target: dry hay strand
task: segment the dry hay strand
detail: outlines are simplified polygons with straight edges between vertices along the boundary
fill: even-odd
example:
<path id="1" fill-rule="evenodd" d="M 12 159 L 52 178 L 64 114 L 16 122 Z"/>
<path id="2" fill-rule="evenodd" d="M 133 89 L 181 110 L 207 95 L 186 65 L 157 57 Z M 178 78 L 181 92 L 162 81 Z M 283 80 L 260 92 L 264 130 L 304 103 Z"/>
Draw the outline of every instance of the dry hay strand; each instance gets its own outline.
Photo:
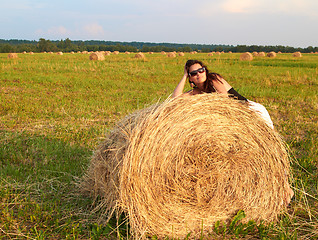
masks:
<path id="1" fill-rule="evenodd" d="M 253 59 L 253 55 L 249 52 L 244 52 L 246 53 L 242 53 L 240 56 L 240 60 L 243 61 L 252 61 Z"/>
<path id="2" fill-rule="evenodd" d="M 272 52 L 267 53 L 267 57 L 274 58 L 276 57 L 276 53 L 274 51 L 270 51 Z"/>
<path id="3" fill-rule="evenodd" d="M 89 57 L 90 60 L 96 60 L 101 61 L 105 60 L 105 57 L 103 53 L 97 52 L 93 52 L 95 53 L 91 53 Z"/>
<path id="4" fill-rule="evenodd" d="M 128 217 L 132 234 L 137 237 L 156 235 L 160 238 L 167 236 L 181 238 L 192 232 L 191 237 L 199 237 L 201 233 L 207 234 L 217 221 L 229 221 L 240 209 L 244 210 L 247 216 L 244 220 L 273 221 L 285 208 L 284 200 L 289 188 L 288 177 L 290 168 L 289 159 L 284 143 L 281 138 L 272 128 L 268 127 L 262 118 L 244 103 L 216 94 L 201 94 L 196 96 L 170 99 L 163 103 L 135 113 L 127 117 L 112 130 L 93 157 L 86 178 L 86 190 L 101 196 L 103 200 L 100 206 L 105 208 L 107 220 L 116 209 L 125 211 Z"/>
<path id="5" fill-rule="evenodd" d="M 136 54 L 134 58 L 143 59 L 145 59 L 145 55 L 141 52 L 140 52 Z"/>
<path id="6" fill-rule="evenodd" d="M 9 53 L 7 57 L 10 59 L 17 59 L 18 57 L 17 53 Z"/>
<path id="7" fill-rule="evenodd" d="M 58 55 L 63 55 L 63 52 L 59 52 L 55 53 Z"/>
<path id="8" fill-rule="evenodd" d="M 175 58 L 176 56 L 177 55 L 173 52 L 169 52 L 167 55 L 167 57 Z"/>
<path id="9" fill-rule="evenodd" d="M 179 57 L 180 56 L 184 56 L 185 55 L 184 52 L 178 52 Z"/>
<path id="10" fill-rule="evenodd" d="M 294 57 L 302 57 L 302 56 L 301 52 L 297 51 L 299 52 L 295 52 L 291 55 Z"/>

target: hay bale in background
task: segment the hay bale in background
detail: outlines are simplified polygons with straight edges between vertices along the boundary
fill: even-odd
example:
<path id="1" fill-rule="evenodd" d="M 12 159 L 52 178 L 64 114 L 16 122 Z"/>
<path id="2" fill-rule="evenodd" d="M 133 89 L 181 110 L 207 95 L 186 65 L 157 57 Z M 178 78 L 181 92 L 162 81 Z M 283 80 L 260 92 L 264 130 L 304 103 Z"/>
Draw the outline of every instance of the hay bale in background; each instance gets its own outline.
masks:
<path id="1" fill-rule="evenodd" d="M 259 52 L 258 55 L 260 57 L 265 57 L 266 56 L 265 52 Z"/>
<path id="2" fill-rule="evenodd" d="M 209 55 L 207 56 L 213 56 L 213 53 L 211 52 L 207 54 Z"/>
<path id="3" fill-rule="evenodd" d="M 288 188 L 288 180 L 285 174 L 289 174 L 289 159 L 283 142 L 278 134 L 272 129 L 253 111 L 245 104 L 217 94 L 202 94 L 189 97 L 181 97 L 169 100 L 159 105 L 135 113 L 127 117 L 114 128 L 94 156 L 87 172 L 85 190 L 101 196 L 104 201 L 100 204 L 106 208 L 107 219 L 118 208 L 126 212 L 130 223 L 132 235 L 145 238 L 145 234 L 156 235 L 160 238 L 167 236 L 181 238 L 192 232 L 191 237 L 198 237 L 209 232 L 216 221 L 227 221 L 241 209 L 247 213 L 246 221 L 252 219 L 270 221 L 275 220 L 285 207 L 283 200 Z"/>
<path id="4" fill-rule="evenodd" d="M 267 57 L 274 58 L 276 57 L 276 53 L 274 51 L 270 51 L 272 52 L 267 53 Z"/>
<path id="5" fill-rule="evenodd" d="M 114 55 L 118 55 L 119 53 L 119 51 L 114 51 L 113 53 Z"/>
<path id="6" fill-rule="evenodd" d="M 173 52 L 169 52 L 167 55 L 167 57 L 174 58 L 176 57 L 176 54 Z"/>
<path id="7" fill-rule="evenodd" d="M 179 57 L 180 56 L 184 56 L 185 54 L 182 52 L 178 52 Z"/>
<path id="8" fill-rule="evenodd" d="M 96 60 L 101 61 L 105 60 L 105 57 L 103 53 L 97 52 L 93 52 L 95 53 L 91 53 L 89 57 L 90 60 Z"/>
<path id="9" fill-rule="evenodd" d="M 58 55 L 63 55 L 63 52 L 59 52 L 55 53 Z"/>
<path id="10" fill-rule="evenodd" d="M 249 52 L 244 52 L 246 53 L 242 53 L 240 56 L 240 60 L 243 61 L 252 61 L 253 59 L 253 55 Z"/>
<path id="11" fill-rule="evenodd" d="M 7 57 L 10 59 L 17 59 L 18 57 L 17 53 L 9 53 Z"/>
<path id="12" fill-rule="evenodd" d="M 145 59 L 145 55 L 141 52 L 140 52 L 136 54 L 135 57 L 136 58 L 141 59 Z"/>
<path id="13" fill-rule="evenodd" d="M 301 52 L 297 51 L 299 52 L 295 52 L 291 55 L 294 57 L 302 57 L 302 56 Z"/>
<path id="14" fill-rule="evenodd" d="M 255 51 L 251 54 L 256 57 L 257 56 L 259 55 L 258 52 Z"/>

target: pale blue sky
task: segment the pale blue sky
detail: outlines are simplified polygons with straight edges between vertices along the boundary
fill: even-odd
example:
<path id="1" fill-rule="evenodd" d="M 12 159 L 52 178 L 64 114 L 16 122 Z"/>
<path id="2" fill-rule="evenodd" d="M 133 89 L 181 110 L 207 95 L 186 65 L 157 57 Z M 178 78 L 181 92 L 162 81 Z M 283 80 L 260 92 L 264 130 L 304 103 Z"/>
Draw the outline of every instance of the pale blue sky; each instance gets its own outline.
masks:
<path id="1" fill-rule="evenodd" d="M 68 38 L 72 40 L 91 40 L 156 42 L 209 44 L 252 45 L 280 45 L 298 47 L 318 46 L 318 0 L 203 0 L 199 1 L 179 0 L 86 0 L 0 0 L 0 39 L 20 39 L 37 40 L 41 38 L 56 40 Z"/>

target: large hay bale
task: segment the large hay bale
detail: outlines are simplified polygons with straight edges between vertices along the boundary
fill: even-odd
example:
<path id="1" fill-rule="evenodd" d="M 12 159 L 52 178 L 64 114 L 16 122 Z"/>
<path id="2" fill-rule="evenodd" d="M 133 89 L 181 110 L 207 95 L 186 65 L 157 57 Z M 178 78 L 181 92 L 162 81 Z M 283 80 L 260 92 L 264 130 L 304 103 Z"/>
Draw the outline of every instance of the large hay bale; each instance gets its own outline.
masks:
<path id="1" fill-rule="evenodd" d="M 240 60 L 243 61 L 252 61 L 253 59 L 253 55 L 249 52 L 244 52 L 246 53 L 242 53 L 240 56 Z"/>
<path id="2" fill-rule="evenodd" d="M 278 134 L 266 124 L 262 118 L 245 103 L 215 94 L 201 94 L 190 97 L 179 97 L 132 114 L 119 123 L 109 134 L 92 159 L 86 177 L 86 190 L 102 197 L 103 201 L 100 205 L 105 207 L 108 219 L 115 209 L 119 208 L 127 213 L 132 233 L 136 237 L 156 235 L 160 238 L 168 237 L 183 238 L 191 231 L 191 237 L 200 237 L 200 233 L 207 234 L 217 221 L 226 221 L 233 217 L 241 208 L 247 215 L 246 219 L 273 221 L 285 207 L 283 200 L 288 190 L 289 159 L 283 142 Z"/>
<path id="3" fill-rule="evenodd" d="M 302 57 L 302 56 L 301 52 L 297 51 L 299 52 L 295 52 L 291 55 L 294 57 Z"/>
<path id="4" fill-rule="evenodd" d="M 18 57 L 17 53 L 9 53 L 8 56 L 9 59 L 17 59 Z"/>
<path id="5" fill-rule="evenodd" d="M 179 57 L 180 56 L 184 56 L 185 55 L 184 52 L 178 52 Z"/>
<path id="6" fill-rule="evenodd" d="M 105 60 L 105 57 L 103 53 L 99 52 L 93 52 L 95 53 L 91 53 L 89 57 L 90 60 L 96 60 L 101 61 Z"/>
<path id="7" fill-rule="evenodd" d="M 276 53 L 274 51 L 270 51 L 272 52 L 267 53 L 267 57 L 274 58 L 276 57 Z"/>

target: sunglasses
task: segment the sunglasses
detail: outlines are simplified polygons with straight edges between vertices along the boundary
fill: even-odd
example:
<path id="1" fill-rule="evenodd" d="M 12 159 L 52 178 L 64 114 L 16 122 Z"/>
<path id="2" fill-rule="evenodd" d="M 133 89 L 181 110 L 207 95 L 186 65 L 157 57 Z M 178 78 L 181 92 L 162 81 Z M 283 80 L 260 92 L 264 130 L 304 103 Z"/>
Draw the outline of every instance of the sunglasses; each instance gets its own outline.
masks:
<path id="1" fill-rule="evenodd" d="M 189 76 L 192 77 L 197 75 L 197 73 L 201 73 L 205 72 L 205 68 L 203 67 L 201 68 L 200 68 L 196 70 L 189 72 Z"/>

